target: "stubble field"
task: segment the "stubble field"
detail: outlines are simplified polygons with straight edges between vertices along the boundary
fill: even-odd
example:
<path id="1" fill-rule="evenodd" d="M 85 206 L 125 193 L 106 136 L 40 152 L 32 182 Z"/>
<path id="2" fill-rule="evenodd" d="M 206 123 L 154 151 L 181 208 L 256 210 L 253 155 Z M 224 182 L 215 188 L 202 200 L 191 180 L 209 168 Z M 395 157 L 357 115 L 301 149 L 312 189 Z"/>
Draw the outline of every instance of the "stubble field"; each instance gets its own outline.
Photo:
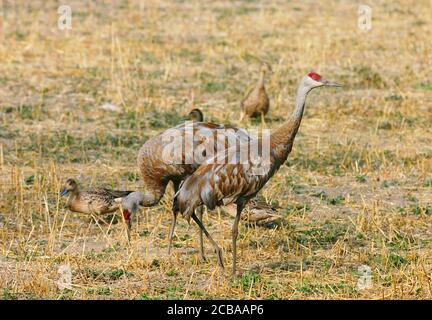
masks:
<path id="1" fill-rule="evenodd" d="M 375 1 L 371 3 L 372 27 L 367 33 L 358 27 L 358 7 L 363 2 L 351 1 L 129 1 L 66 1 L 72 9 L 72 30 L 58 29 L 58 1 L 4 1 L 0 23 L 0 299 L 325 299 L 432 299 L 432 49 L 432 13 L 430 1 Z M 210 245 L 206 240 L 207 262 L 199 262 L 197 226 L 179 218 L 173 254 L 166 255 L 172 192 L 171 186 L 158 206 L 141 210 L 135 219 L 130 246 L 122 224 L 96 223 L 88 216 L 67 211 L 59 192 L 65 178 L 77 178 L 82 185 L 138 190 L 143 187 L 136 163 L 137 150 L 150 137 L 181 122 L 191 108 L 191 94 L 208 121 L 258 128 L 259 120 L 240 124 L 240 99 L 256 79 L 261 60 L 271 64 L 274 72 L 266 83 L 272 106 L 266 121 L 269 129 L 279 126 L 293 108 L 295 89 L 302 76 L 313 69 L 329 79 L 345 84 L 343 89 L 317 89 L 309 96 L 303 121 L 288 161 L 259 194 L 267 202 L 281 205 L 282 222 L 260 226 L 241 225 L 238 244 L 239 276 L 233 281 L 228 270 L 221 273 Z M 231 226 L 233 219 L 222 210 L 205 213 L 204 222 L 223 250 L 226 266 L 231 264 Z M 62 270 L 71 270 L 72 285 L 61 288 Z M 109 102 L 116 110 L 101 108 Z"/>

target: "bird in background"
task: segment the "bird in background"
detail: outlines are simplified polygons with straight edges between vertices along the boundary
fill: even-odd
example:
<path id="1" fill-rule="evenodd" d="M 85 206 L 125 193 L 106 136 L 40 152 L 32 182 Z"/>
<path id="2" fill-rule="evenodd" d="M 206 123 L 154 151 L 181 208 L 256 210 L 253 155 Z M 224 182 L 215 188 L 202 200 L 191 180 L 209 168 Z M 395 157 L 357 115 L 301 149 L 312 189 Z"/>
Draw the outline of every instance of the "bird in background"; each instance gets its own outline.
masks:
<path id="1" fill-rule="evenodd" d="M 290 153 L 304 113 L 306 99 L 311 90 L 322 86 L 339 87 L 340 85 L 324 79 L 317 73 L 312 72 L 302 78 L 298 87 L 294 109 L 285 123 L 271 133 L 270 138 L 270 151 L 269 164 L 262 167 L 258 175 L 253 160 L 249 158 L 247 163 L 240 162 L 240 152 L 236 146 L 231 150 L 224 150 L 198 167 L 193 174 L 187 177 L 176 194 L 174 201 L 177 210 L 189 221 L 191 217 L 197 223 L 213 246 L 216 252 L 219 266 L 224 269 L 221 250 L 195 213 L 195 209 L 203 205 L 211 210 L 219 206 L 227 205 L 232 203 L 236 205 L 236 214 L 232 228 L 232 275 L 236 275 L 237 247 L 238 226 L 244 206 L 259 192 L 285 161 Z M 250 148 L 258 148 L 262 143 L 261 138 L 248 141 Z"/>
<path id="2" fill-rule="evenodd" d="M 79 185 L 74 179 L 70 178 L 66 180 L 61 189 L 60 196 L 64 196 L 68 195 L 66 206 L 71 211 L 80 213 L 100 215 L 113 212 L 118 210 L 122 199 L 129 195 L 133 191 L 122 191 L 103 188 L 88 188 L 81 191 Z M 129 226 L 130 222 L 128 216 L 124 216 L 125 221 Z M 129 237 L 129 231 L 128 233 L 128 239 Z"/>
<path id="3" fill-rule="evenodd" d="M 204 116 L 201 110 L 197 108 L 193 108 L 189 113 L 186 118 L 186 120 L 198 122 L 204 122 Z"/>
<path id="4" fill-rule="evenodd" d="M 272 73 L 272 69 L 270 65 L 264 62 L 261 66 L 258 80 L 254 87 L 251 88 L 241 102 L 241 113 L 240 122 L 246 116 L 250 118 L 254 118 L 261 117 L 262 124 L 265 124 L 264 116 L 268 113 L 270 105 L 270 101 L 266 91 L 265 84 L 265 78 L 267 74 Z"/>
<path id="5" fill-rule="evenodd" d="M 196 107 L 195 102 L 195 95 L 193 90 L 191 90 L 188 99 L 188 104 L 191 111 L 188 114 L 185 118 L 185 120 L 189 121 L 204 122 L 204 117 L 203 113 L 200 109 Z"/>

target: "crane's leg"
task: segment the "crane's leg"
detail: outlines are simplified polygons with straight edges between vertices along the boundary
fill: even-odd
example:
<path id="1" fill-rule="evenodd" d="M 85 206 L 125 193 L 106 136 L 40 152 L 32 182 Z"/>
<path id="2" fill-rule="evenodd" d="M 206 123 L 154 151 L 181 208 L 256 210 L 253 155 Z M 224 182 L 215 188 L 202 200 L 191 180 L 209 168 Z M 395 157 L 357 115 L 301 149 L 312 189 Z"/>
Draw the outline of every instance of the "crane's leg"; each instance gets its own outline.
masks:
<path id="1" fill-rule="evenodd" d="M 265 116 L 263 112 L 261 112 L 261 122 L 263 127 L 264 127 L 266 123 L 265 122 Z"/>
<path id="2" fill-rule="evenodd" d="M 178 211 L 176 204 L 176 198 L 173 199 L 172 210 L 172 216 L 170 229 L 169 233 L 169 237 L 168 242 L 169 240 L 168 247 L 168 255 L 170 255 L 171 251 L 174 233 L 176 222 Z M 179 183 L 175 182 L 173 182 L 174 186 L 174 194 L 177 193 L 179 187 Z"/>
<path id="3" fill-rule="evenodd" d="M 203 231 L 200 227 L 199 232 L 200 251 L 200 258 L 203 263 L 206 259 L 205 258 L 204 248 L 203 237 Z M 202 217 L 203 219 L 204 206 L 200 206 L 198 209 L 197 214 L 198 212 L 198 218 L 201 222 L 203 221 Z"/>
<path id="4" fill-rule="evenodd" d="M 172 212 L 173 215 L 172 216 L 170 231 L 169 234 L 168 255 L 170 255 L 172 246 L 173 239 L 176 222 L 178 212 L 174 210 Z"/>
<path id="5" fill-rule="evenodd" d="M 204 233 L 210 242 L 213 246 L 216 252 L 218 260 L 218 264 L 223 270 L 224 268 L 224 267 L 222 259 L 222 252 L 221 250 L 208 232 L 205 228 L 201 221 L 201 219 L 200 221 L 194 212 L 192 215 L 193 220 L 197 223 L 200 228 Z"/>
<path id="6" fill-rule="evenodd" d="M 237 250 L 236 246 L 238 233 L 238 227 L 242 211 L 244 207 L 244 202 L 238 202 L 237 205 L 237 213 L 233 224 L 232 231 L 232 247 L 233 257 L 232 268 L 232 272 L 233 278 L 236 274 L 236 260 Z"/>

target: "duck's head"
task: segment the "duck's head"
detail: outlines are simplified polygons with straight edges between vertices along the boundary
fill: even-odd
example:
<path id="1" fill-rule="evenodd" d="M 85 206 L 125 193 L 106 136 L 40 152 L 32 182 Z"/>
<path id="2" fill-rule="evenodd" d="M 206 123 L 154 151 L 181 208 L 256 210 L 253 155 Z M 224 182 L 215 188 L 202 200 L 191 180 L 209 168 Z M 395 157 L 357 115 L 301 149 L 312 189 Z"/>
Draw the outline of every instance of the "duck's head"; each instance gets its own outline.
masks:
<path id="1" fill-rule="evenodd" d="M 65 182 L 60 193 L 60 196 L 64 196 L 70 192 L 73 193 L 77 191 L 78 187 L 78 186 L 77 182 L 73 179 L 70 178 L 65 181 Z"/>
<path id="2" fill-rule="evenodd" d="M 196 108 L 192 110 L 191 110 L 186 118 L 188 120 L 196 122 L 202 122 L 204 121 L 204 117 L 202 111 L 200 109 Z"/>

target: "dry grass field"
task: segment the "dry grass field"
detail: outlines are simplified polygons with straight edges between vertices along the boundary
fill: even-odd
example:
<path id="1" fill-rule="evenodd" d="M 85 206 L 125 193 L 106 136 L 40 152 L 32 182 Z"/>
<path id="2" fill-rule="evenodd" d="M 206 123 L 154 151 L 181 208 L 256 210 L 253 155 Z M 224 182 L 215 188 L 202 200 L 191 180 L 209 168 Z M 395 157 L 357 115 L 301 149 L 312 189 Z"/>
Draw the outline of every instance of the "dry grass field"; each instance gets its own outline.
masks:
<path id="1" fill-rule="evenodd" d="M 432 10 L 430 1 L 368 1 L 372 11 L 372 29 L 366 32 L 358 28 L 358 1 L 197 1 L 169 0 L 89 1 L 4 1 L 0 24 L 0 299 L 423 299 L 432 299 Z M 190 96 L 193 91 L 196 106 L 203 110 L 208 121 L 240 125 L 240 101 L 249 85 L 255 81 L 261 61 L 268 61 L 274 70 L 266 85 L 272 104 L 266 123 L 271 129 L 280 125 L 293 108 L 296 87 L 302 76 L 312 70 L 345 85 L 340 89 L 317 89 L 309 96 L 303 121 L 289 160 L 259 194 L 267 202 L 281 205 L 282 222 L 257 226 L 241 225 L 238 244 L 239 274 L 236 280 L 218 270 L 215 254 L 206 240 L 207 262 L 199 262 L 197 226 L 179 217 L 172 255 L 166 254 L 172 194 L 171 185 L 159 206 L 141 210 L 135 219 L 130 247 L 122 223 L 95 223 L 90 216 L 69 212 L 58 192 L 66 177 L 77 178 L 83 185 L 138 190 L 143 187 L 136 163 L 137 150 L 150 137 L 181 122 L 190 109 Z M 206 214 L 203 220 L 223 250 L 226 266 L 231 264 L 231 217 L 221 209 Z M 72 30 L 61 30 L 57 27 L 59 3 L 72 6 Z M 70 266 L 73 284 L 68 289 L 57 286 L 63 266 Z M 362 266 L 370 267 L 370 287 L 358 287 Z M 114 111 L 101 108 L 107 102 L 119 107 Z M 245 125 L 259 128 L 259 120 Z"/>

